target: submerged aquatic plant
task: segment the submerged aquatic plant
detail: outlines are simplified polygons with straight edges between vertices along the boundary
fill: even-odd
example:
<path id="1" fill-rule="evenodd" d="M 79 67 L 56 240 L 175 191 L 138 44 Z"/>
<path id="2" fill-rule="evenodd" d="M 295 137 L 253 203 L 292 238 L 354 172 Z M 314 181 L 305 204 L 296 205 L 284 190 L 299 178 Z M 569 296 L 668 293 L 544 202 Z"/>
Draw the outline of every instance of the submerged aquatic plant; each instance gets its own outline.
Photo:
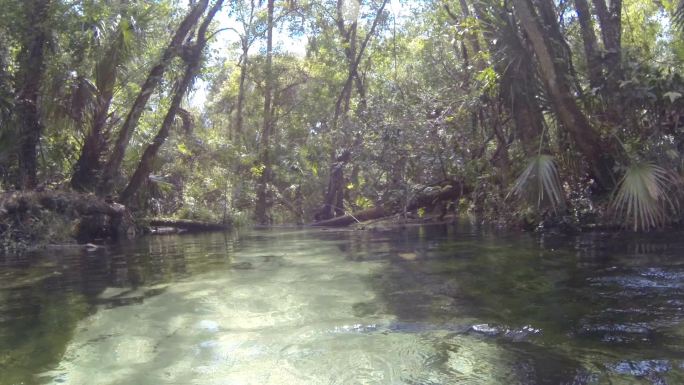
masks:
<path id="1" fill-rule="evenodd" d="M 624 175 L 617 186 L 611 202 L 611 208 L 620 222 L 627 226 L 631 224 L 634 231 L 641 230 L 646 230 L 657 227 L 662 227 L 673 219 L 679 210 L 679 202 L 675 195 L 678 179 L 674 174 L 659 166 L 648 162 L 634 164 L 628 167 Z"/>
<path id="2" fill-rule="evenodd" d="M 508 195 L 513 194 L 530 202 L 536 200 L 537 209 L 540 209 L 543 203 L 547 202 L 555 211 L 564 206 L 564 198 L 563 191 L 556 163 L 552 155 L 540 154 L 532 158 L 525 169 L 516 180 L 511 190 Z"/>

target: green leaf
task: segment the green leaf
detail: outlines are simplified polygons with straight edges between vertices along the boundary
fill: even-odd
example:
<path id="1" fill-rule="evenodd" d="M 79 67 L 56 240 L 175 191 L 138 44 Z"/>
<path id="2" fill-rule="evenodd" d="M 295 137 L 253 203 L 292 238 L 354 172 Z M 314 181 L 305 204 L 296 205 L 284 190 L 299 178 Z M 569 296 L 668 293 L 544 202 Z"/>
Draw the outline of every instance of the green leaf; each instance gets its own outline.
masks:
<path id="1" fill-rule="evenodd" d="M 554 158 L 549 155 L 540 155 L 531 159 L 527 166 L 517 179 L 507 197 L 512 194 L 531 202 L 536 199 L 537 209 L 540 209 L 543 203 L 549 203 L 555 212 L 564 205 L 564 197 L 560 179 L 556 164 Z"/>
<path id="2" fill-rule="evenodd" d="M 252 167 L 251 167 L 250 171 L 253 176 L 256 177 L 261 177 L 265 169 L 265 165 L 264 164 L 260 164 Z"/>
<path id="3" fill-rule="evenodd" d="M 611 207 L 620 221 L 626 226 L 631 224 L 634 231 L 660 227 L 668 223 L 671 214 L 676 214 L 679 208 L 677 199 L 672 197 L 676 190 L 676 180 L 671 173 L 659 166 L 649 163 L 639 163 L 630 166 L 619 183 L 611 201 Z"/>
<path id="4" fill-rule="evenodd" d="M 191 152 L 184 143 L 180 143 L 177 145 L 177 149 L 181 154 L 185 155 L 189 155 L 193 154 Z"/>

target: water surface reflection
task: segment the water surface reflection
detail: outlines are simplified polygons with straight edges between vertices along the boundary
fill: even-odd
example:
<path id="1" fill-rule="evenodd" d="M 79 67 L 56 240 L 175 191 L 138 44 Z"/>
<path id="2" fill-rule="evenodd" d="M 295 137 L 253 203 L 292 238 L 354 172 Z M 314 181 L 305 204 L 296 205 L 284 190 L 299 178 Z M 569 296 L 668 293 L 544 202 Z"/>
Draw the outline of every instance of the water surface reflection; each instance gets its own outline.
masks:
<path id="1" fill-rule="evenodd" d="M 107 384 L 622 384 L 684 384 L 684 309 L 684 266 L 681 259 L 684 243 L 681 232 L 645 236 L 593 234 L 568 237 L 485 231 L 463 224 L 386 231 L 278 230 L 225 235 L 155 237 L 93 253 L 54 252 L 19 258 L 5 257 L 0 268 L 0 384 L 30 383 Z"/>

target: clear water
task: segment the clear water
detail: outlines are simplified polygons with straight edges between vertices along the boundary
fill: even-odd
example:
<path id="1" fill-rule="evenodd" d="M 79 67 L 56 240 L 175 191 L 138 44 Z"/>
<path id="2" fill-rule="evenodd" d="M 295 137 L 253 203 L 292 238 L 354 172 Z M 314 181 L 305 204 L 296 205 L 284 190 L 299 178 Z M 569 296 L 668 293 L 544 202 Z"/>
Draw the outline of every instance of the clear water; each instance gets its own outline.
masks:
<path id="1" fill-rule="evenodd" d="M 414 384 L 684 384 L 684 232 L 643 235 L 592 234 L 568 237 L 484 231 L 463 224 L 379 231 L 317 230 L 278 230 L 228 234 L 154 237 L 92 253 L 81 251 L 50 251 L 23 257 L 0 256 L 0 384 Z"/>

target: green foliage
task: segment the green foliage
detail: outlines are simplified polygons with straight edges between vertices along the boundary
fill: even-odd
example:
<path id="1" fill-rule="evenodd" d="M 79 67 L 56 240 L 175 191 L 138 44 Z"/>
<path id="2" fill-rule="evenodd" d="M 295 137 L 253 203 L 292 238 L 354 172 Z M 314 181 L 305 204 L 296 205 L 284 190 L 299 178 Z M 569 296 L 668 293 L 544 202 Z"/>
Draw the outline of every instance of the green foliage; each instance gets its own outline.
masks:
<path id="1" fill-rule="evenodd" d="M 276 27 L 293 35 L 276 43 L 273 61 L 274 86 L 268 200 L 277 221 L 307 223 L 322 204 L 335 154 L 348 149 L 353 156 L 344 169 L 344 207 L 351 211 L 406 201 L 419 187 L 454 178 L 462 182 L 470 193 L 460 198 L 459 205 L 495 219 L 519 214 L 564 214 L 566 204 L 574 212 L 601 213 L 601 203 L 590 194 L 592 166 L 578 152 L 578 140 L 558 120 L 529 39 L 510 4 L 489 1 L 470 3 L 467 10 L 457 1 L 406 2 L 385 11 L 360 60 L 347 97 L 342 94 L 349 72 L 348 51 L 359 49 L 369 30 L 378 2 L 361 2 L 352 45 L 338 27 L 341 21 L 350 29 L 352 19 L 337 21 L 337 1 L 276 3 Z M 192 132 L 174 131 L 160 151 L 150 178 L 133 209 L 153 214 L 219 221 L 230 215 L 245 223 L 254 206 L 257 182 L 264 174 L 262 139 L 266 62 L 262 44 L 265 37 L 265 2 L 238 0 L 225 7 L 235 25 L 218 35 L 204 61 L 197 94 L 182 105 L 197 123 Z M 108 151 L 141 85 L 168 42 L 169 31 L 187 11 L 185 4 L 165 0 L 150 2 L 56 2 L 50 24 L 51 36 L 39 106 L 45 128 L 40 141 L 40 177 L 46 186 L 65 186 L 101 102 L 111 96 L 103 132 L 103 147 Z M 619 167 L 627 158 L 651 159 L 663 169 L 681 172 L 684 165 L 684 82 L 680 74 L 684 66 L 684 44 L 672 25 L 681 25 L 682 1 L 655 3 L 632 0 L 623 3 L 620 77 L 614 90 L 602 84 L 589 90 L 583 37 L 571 4 L 557 9 L 563 41 L 552 42 L 562 61 L 576 66 L 569 72 L 570 96 L 606 142 L 605 149 Z M 0 16 L 0 169 L 6 188 L 19 167 L 16 159 L 18 134 L 13 120 L 18 55 L 26 35 L 26 14 L 17 2 L 0 0 L 4 12 Z M 621 181 L 613 209 L 622 220 L 641 230 L 661 225 L 679 214 L 659 193 L 673 188 L 657 166 L 632 167 Z M 151 98 L 126 151 L 121 184 L 125 184 L 166 113 L 174 85 L 183 68 L 183 60 L 175 57 Z M 593 15 L 595 33 L 602 46 L 600 21 Z M 508 189 L 520 204 L 513 206 L 504 198 Z M 289 51 L 290 45 L 306 45 L 305 53 Z M 609 114 L 615 100 L 621 101 L 617 114 Z M 605 60 L 612 53 L 598 47 Z M 616 138 L 623 146 L 613 145 L 607 138 Z M 516 168 L 524 169 L 512 184 Z M 541 147 L 549 154 L 534 156 Z M 334 117 L 339 102 L 341 116 Z"/>
<path id="2" fill-rule="evenodd" d="M 180 219 L 184 219 L 200 221 L 214 223 L 220 223 L 221 221 L 220 215 L 216 213 L 205 207 L 201 207 L 183 206 L 177 213 L 177 217 Z"/>
<path id="3" fill-rule="evenodd" d="M 539 211 L 544 205 L 548 205 L 556 212 L 564 206 L 564 194 L 556 163 L 553 157 L 549 155 L 541 154 L 531 159 L 524 170 L 516 180 L 509 194 L 515 195 L 531 204 L 535 204 Z"/>
<path id="4" fill-rule="evenodd" d="M 670 172 L 655 164 L 645 162 L 631 165 L 626 170 L 624 175 L 618 185 L 611 202 L 611 207 L 614 211 L 616 216 L 624 226 L 630 226 L 634 231 L 641 230 L 648 230 L 652 228 L 661 227 L 675 219 L 679 209 L 679 203 L 677 195 L 678 178 Z"/>

